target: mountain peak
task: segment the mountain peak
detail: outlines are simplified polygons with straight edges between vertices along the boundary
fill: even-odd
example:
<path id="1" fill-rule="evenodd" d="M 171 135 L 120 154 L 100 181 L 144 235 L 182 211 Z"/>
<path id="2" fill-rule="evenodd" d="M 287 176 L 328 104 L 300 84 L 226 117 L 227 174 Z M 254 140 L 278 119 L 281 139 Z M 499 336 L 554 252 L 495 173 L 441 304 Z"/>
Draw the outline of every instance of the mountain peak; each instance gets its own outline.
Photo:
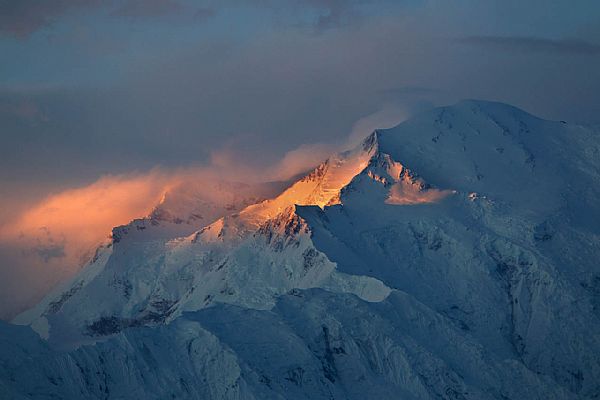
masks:
<path id="1" fill-rule="evenodd" d="M 315 205 L 322 208 L 328 205 L 339 204 L 340 192 L 357 175 L 367 167 L 371 158 L 378 152 L 378 133 L 374 132 L 354 149 L 333 155 L 307 175 L 295 183 L 275 198 L 250 206 L 241 212 L 240 216 L 253 226 L 257 226 L 266 220 L 274 217 L 283 211 L 294 205 Z"/>

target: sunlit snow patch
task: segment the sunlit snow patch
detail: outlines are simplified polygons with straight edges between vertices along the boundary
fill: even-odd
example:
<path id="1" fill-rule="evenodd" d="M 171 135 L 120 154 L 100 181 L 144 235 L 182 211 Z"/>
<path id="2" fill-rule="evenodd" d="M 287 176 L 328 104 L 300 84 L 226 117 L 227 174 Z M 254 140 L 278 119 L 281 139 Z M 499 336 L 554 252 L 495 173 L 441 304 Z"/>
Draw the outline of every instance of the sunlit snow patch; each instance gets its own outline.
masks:
<path id="1" fill-rule="evenodd" d="M 408 185 L 403 182 L 400 182 L 393 185 L 390 189 L 389 196 L 385 201 L 387 204 L 400 205 L 410 205 L 419 204 L 436 203 L 450 195 L 457 192 L 453 190 L 441 190 L 432 188 L 423 190 L 413 185 Z"/>

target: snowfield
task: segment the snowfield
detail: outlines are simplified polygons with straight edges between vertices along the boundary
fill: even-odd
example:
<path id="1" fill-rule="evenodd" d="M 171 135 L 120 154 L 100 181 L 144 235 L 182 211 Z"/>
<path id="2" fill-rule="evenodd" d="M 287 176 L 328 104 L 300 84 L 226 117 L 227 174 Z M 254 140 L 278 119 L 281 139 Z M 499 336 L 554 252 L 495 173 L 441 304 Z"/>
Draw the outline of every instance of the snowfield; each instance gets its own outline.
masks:
<path id="1" fill-rule="evenodd" d="M 375 131 L 356 148 L 333 156 L 279 194 L 218 218 L 218 212 L 198 232 L 185 232 L 200 207 L 188 193 L 167 200 L 149 217 L 114 229 L 112 240 L 101 245 L 95 255 L 76 277 L 9 324 L 0 322 L 0 397 L 14 399 L 166 399 L 600 399 L 600 130 L 593 128 L 543 120 L 504 104 L 479 101 L 465 101 L 420 114 L 392 129 Z"/>

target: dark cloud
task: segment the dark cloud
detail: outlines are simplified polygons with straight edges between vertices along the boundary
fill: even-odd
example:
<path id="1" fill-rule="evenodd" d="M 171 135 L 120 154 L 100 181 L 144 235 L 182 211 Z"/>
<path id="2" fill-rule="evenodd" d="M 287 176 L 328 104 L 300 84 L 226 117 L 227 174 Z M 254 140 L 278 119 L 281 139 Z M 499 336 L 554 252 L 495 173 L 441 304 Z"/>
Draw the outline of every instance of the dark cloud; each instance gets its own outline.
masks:
<path id="1" fill-rule="evenodd" d="M 43 1 L 35 0 L 0 0 L 0 34 L 8 35 L 23 39 L 40 29 L 48 27 L 69 12 L 85 10 L 107 9 L 110 16 L 133 18 L 154 18 L 172 15 L 192 16 L 196 20 L 205 20 L 215 15 L 215 11 L 211 8 L 199 7 L 194 7 L 178 0 L 47 0 Z"/>
<path id="2" fill-rule="evenodd" d="M 46 264 L 52 259 L 57 258 L 63 258 L 66 256 L 64 244 L 41 244 L 33 250 L 38 254 L 38 256 L 43 259 Z"/>
<path id="3" fill-rule="evenodd" d="M 317 31 L 322 31 L 339 27 L 352 22 L 358 19 L 360 15 L 356 9 L 357 6 L 361 3 L 365 3 L 365 1 L 360 2 L 355 0 L 300 0 L 300 3 L 305 6 L 315 8 L 320 11 L 320 12 L 314 24 Z"/>
<path id="4" fill-rule="evenodd" d="M 469 45 L 497 50 L 512 51 L 527 53 L 546 53 L 565 54 L 596 55 L 600 55 L 600 45 L 583 40 L 577 39 L 560 39 L 560 40 L 537 37 L 513 36 L 471 36 L 459 40 L 460 42 Z"/>
<path id="5" fill-rule="evenodd" d="M 51 259 L 60 259 L 66 256 L 65 248 L 66 246 L 66 239 L 64 235 L 53 235 L 48 227 L 43 226 L 38 229 L 38 233 L 35 238 L 35 242 L 31 247 L 31 251 L 41 258 L 46 265 Z M 23 238 L 25 234 L 21 233 L 21 238 Z"/>
<path id="6" fill-rule="evenodd" d="M 10 119 L 17 119 L 23 122 L 35 125 L 40 122 L 44 122 L 45 118 L 43 111 L 39 109 L 38 105 L 33 101 L 23 98 L 4 96 L 0 93 L 0 121 L 6 121 Z"/>
<path id="7" fill-rule="evenodd" d="M 45 1 L 31 0 L 0 0 L 0 33 L 11 35 L 21 38 L 25 37 L 38 30 L 49 25 L 58 17 L 72 9 L 83 7 L 97 6 L 101 4 L 101 0 L 49 0 Z"/>
<path id="8" fill-rule="evenodd" d="M 405 0 L 400 1 L 386 0 L 289 0 L 286 2 L 274 2 L 272 3 L 259 1 L 254 4 L 264 6 L 267 4 L 273 8 L 283 8 L 282 6 L 289 8 L 295 8 L 300 11 L 308 12 L 315 15 L 308 23 L 317 33 L 323 33 L 329 30 L 334 29 L 359 26 L 367 17 L 370 11 L 389 8 L 391 6 L 398 6 L 408 2 Z"/>
<path id="9" fill-rule="evenodd" d="M 175 0 L 130 0 L 115 8 L 110 15 L 126 17 L 154 17 L 178 13 L 184 10 L 183 4 Z"/>
<path id="10" fill-rule="evenodd" d="M 198 8 L 194 13 L 194 19 L 199 21 L 203 21 L 209 19 L 213 17 L 217 14 L 217 12 L 214 8 L 202 7 L 203 8 Z"/>
<path id="11" fill-rule="evenodd" d="M 141 18 L 153 18 L 176 15 L 193 17 L 192 19 L 201 21 L 214 17 L 220 8 L 247 6 L 273 10 L 285 10 L 308 11 L 316 14 L 312 21 L 314 28 L 319 32 L 352 24 L 361 18 L 360 8 L 366 5 L 390 3 L 388 0 L 298 0 L 276 1 L 271 0 L 249 1 L 224 0 L 219 2 L 213 2 L 209 0 L 194 3 L 181 0 L 51 0 L 44 1 L 32 0 L 0 0 L 0 34 L 9 35 L 19 38 L 24 38 L 41 29 L 50 26 L 64 15 L 75 11 L 105 9 L 112 17 Z"/>

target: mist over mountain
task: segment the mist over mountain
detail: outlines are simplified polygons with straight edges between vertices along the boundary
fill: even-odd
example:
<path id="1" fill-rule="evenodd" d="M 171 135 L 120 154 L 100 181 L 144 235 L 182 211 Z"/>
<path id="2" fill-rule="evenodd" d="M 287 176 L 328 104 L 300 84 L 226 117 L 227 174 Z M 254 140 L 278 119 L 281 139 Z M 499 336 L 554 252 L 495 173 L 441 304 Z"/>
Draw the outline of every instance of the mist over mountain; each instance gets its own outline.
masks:
<path id="1" fill-rule="evenodd" d="M 15 215 L 5 224 L 0 225 L 0 319 L 11 319 L 17 314 L 34 305 L 55 286 L 72 278 L 94 254 L 99 243 L 108 239 L 114 224 L 124 224 L 134 218 L 139 219 L 147 217 L 154 222 L 161 221 L 163 226 L 161 235 L 187 235 L 219 217 L 276 194 L 288 183 L 289 179 L 269 182 L 253 181 L 244 182 L 228 180 L 234 175 L 229 171 L 221 175 L 215 175 L 210 169 L 192 168 L 178 171 L 154 170 L 147 173 L 121 176 L 106 176 L 87 186 L 68 190 L 49 196 L 40 202 Z"/>
<path id="2" fill-rule="evenodd" d="M 226 182 L 210 188 L 187 185 L 161 199 L 147 217 L 113 228 L 111 238 L 100 244 L 76 275 L 10 323 L 0 323 L 0 396 L 17 399 L 67 398 L 330 399 L 400 398 L 405 399 L 592 399 L 600 396 L 600 213 L 600 129 L 542 119 L 507 104 L 469 100 L 419 113 L 394 128 L 375 131 L 353 148 L 330 156 L 310 173 L 286 185 L 279 183 L 252 187 Z"/>

